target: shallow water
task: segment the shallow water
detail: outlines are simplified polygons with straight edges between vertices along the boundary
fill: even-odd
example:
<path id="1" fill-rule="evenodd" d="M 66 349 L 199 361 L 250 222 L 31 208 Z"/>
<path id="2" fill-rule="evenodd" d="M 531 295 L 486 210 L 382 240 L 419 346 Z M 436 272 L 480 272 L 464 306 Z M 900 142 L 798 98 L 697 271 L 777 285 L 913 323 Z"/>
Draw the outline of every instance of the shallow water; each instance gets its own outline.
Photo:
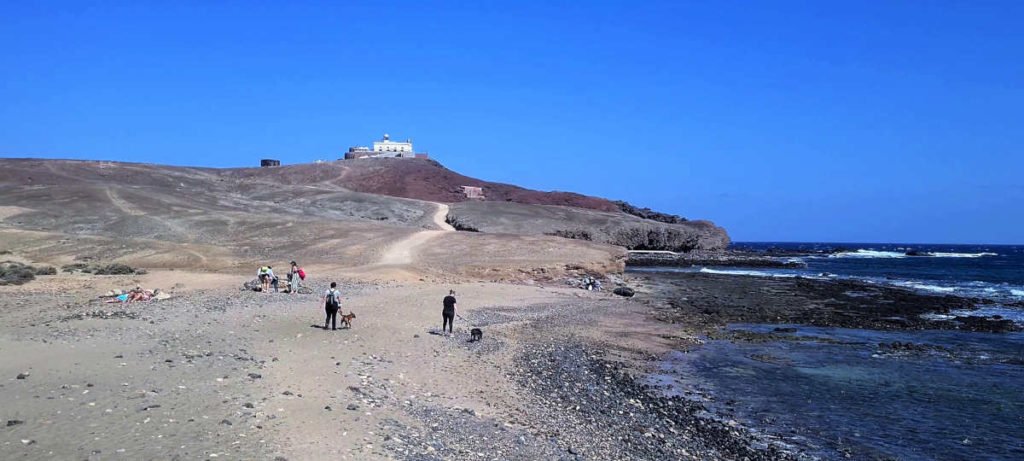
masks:
<path id="1" fill-rule="evenodd" d="M 731 325 L 730 329 L 767 333 L 778 327 L 796 328 L 796 332 L 782 333 L 802 338 L 798 341 L 785 340 L 754 343 L 710 340 L 697 351 L 670 354 L 661 364 L 661 372 L 650 377 L 652 384 L 674 383 L 670 394 L 696 390 L 711 396 L 710 407 L 720 416 L 733 418 L 829 458 L 842 458 L 847 449 L 854 459 L 894 458 L 908 460 L 959 459 L 1017 460 L 1024 458 L 1024 333 L 992 334 L 949 331 L 897 332 L 781 325 Z M 892 352 L 877 344 L 897 341 L 928 345 L 928 351 Z"/>

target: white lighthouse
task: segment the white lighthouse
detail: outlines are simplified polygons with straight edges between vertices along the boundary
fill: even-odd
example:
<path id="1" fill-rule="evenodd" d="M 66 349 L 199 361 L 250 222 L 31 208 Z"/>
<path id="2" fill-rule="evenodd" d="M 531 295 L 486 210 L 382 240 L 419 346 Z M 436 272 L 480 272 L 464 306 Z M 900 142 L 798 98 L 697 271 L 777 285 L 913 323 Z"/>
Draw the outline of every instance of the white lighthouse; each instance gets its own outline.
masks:
<path id="1" fill-rule="evenodd" d="M 385 154 L 385 156 L 393 156 L 388 154 L 393 154 L 394 157 L 414 157 L 414 151 L 411 139 L 408 139 L 404 142 L 391 141 L 389 135 L 385 133 L 380 141 L 374 141 L 372 150 L 376 154 Z"/>

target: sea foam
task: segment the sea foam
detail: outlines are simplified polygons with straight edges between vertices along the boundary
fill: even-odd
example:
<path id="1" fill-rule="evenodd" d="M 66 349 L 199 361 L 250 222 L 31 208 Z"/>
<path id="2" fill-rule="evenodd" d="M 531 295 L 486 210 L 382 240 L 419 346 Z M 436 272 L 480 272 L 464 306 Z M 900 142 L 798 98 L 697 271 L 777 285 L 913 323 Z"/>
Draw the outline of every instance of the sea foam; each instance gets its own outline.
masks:
<path id="1" fill-rule="evenodd" d="M 750 270 L 724 270 L 716 269 L 702 268 L 698 271 L 702 273 L 729 275 L 749 276 L 770 277 L 796 277 L 796 274 Z"/>
<path id="2" fill-rule="evenodd" d="M 882 251 L 874 250 L 861 249 L 854 251 L 839 252 L 828 256 L 835 258 L 905 258 L 909 257 L 905 252 L 897 251 Z M 923 252 L 913 257 L 921 258 L 928 257 L 955 258 L 976 258 L 992 256 L 998 256 L 998 253 L 987 252 L 973 253 L 951 252 Z"/>
<path id="3" fill-rule="evenodd" d="M 836 253 L 829 256 L 835 258 L 903 258 L 907 257 L 905 253 L 901 252 L 885 251 L 881 251 L 860 249 L 860 250 Z"/>
<path id="4" fill-rule="evenodd" d="M 976 258 L 990 256 L 998 256 L 998 254 L 990 252 L 972 253 L 941 252 L 933 252 L 928 254 L 929 256 L 936 257 L 963 258 Z"/>

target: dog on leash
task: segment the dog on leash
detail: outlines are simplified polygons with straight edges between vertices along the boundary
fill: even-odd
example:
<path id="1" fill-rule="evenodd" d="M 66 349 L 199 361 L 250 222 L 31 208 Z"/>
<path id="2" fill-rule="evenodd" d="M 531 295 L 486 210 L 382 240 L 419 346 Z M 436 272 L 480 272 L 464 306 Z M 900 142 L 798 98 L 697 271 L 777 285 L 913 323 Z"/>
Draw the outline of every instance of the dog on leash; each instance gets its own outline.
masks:
<path id="1" fill-rule="evenodd" d="M 356 318 L 356 315 L 352 312 L 348 314 L 343 314 L 341 317 L 341 322 L 342 326 L 351 329 L 352 325 L 351 321 Z"/>
<path id="2" fill-rule="evenodd" d="M 471 337 L 470 341 L 474 341 L 473 342 L 482 340 L 482 330 L 479 328 L 474 328 L 470 330 L 471 336 Z"/>

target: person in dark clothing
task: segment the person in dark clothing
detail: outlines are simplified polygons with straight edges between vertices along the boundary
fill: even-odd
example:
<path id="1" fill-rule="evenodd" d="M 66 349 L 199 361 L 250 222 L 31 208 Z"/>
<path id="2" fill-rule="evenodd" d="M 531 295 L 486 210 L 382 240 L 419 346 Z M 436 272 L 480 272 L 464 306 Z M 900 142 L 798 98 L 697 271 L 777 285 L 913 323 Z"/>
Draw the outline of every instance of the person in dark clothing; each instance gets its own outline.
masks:
<path id="1" fill-rule="evenodd" d="M 336 326 L 337 314 L 340 308 L 340 291 L 336 289 L 337 286 L 337 282 L 332 282 L 329 290 L 326 291 L 324 295 L 324 303 L 326 315 L 324 330 L 328 330 L 328 324 L 330 324 L 332 330 L 336 330 Z"/>
<path id="2" fill-rule="evenodd" d="M 443 299 L 443 308 L 442 315 L 443 319 L 442 334 L 447 326 L 449 335 L 453 334 L 453 325 L 454 319 L 457 314 L 457 303 L 454 290 L 450 290 L 450 294 Z"/>

